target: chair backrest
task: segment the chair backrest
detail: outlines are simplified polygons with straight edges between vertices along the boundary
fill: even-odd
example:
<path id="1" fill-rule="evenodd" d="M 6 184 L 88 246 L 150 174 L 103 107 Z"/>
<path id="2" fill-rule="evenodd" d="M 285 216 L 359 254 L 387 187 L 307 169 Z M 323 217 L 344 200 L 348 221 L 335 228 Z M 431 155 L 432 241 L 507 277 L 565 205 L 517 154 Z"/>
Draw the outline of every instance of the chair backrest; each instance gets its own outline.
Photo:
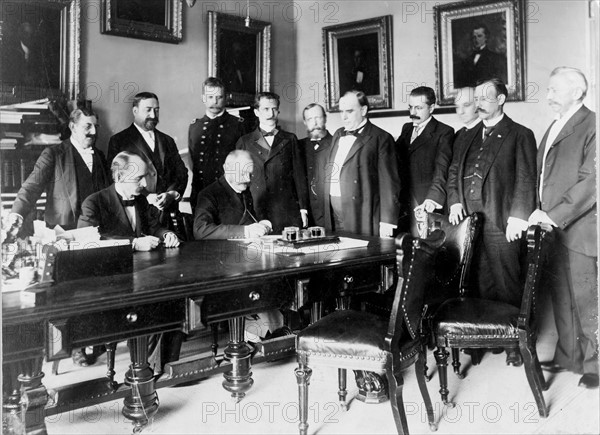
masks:
<path id="1" fill-rule="evenodd" d="M 193 231 L 193 223 L 194 217 L 192 214 L 183 212 L 177 212 L 175 213 L 171 213 L 169 225 L 169 229 L 173 231 L 181 240 L 186 241 L 190 241 L 194 240 Z"/>
<path id="2" fill-rule="evenodd" d="M 535 332 L 536 312 L 536 302 L 540 284 L 540 280 L 542 272 L 543 264 L 547 257 L 547 251 L 552 239 L 552 233 L 551 228 L 544 229 L 538 225 L 533 225 L 528 228 L 526 239 L 527 241 L 527 272 L 519 317 L 518 320 L 518 326 L 520 330 L 532 331 Z"/>
<path id="3" fill-rule="evenodd" d="M 445 235 L 443 231 L 435 231 L 426 239 L 416 238 L 406 233 L 398 235 L 396 239 L 396 255 L 398 279 L 386 338 L 387 350 L 391 351 L 398 348 L 397 343 L 400 338 L 403 324 L 414 340 L 419 336 L 421 323 L 425 310 L 425 295 L 429 287 L 436 284 L 431 273 L 436 253 L 445 242 Z"/>
<path id="4" fill-rule="evenodd" d="M 457 225 L 453 225 L 448 221 L 448 216 L 436 213 L 428 213 L 427 218 L 427 235 L 437 230 L 442 230 L 446 235 L 445 242 L 438 255 L 435 272 L 438 281 L 437 296 L 444 294 L 450 297 L 463 296 L 467 293 L 470 281 L 469 276 L 475 241 L 478 234 L 481 220 L 480 216 L 476 213 L 469 215 Z"/>

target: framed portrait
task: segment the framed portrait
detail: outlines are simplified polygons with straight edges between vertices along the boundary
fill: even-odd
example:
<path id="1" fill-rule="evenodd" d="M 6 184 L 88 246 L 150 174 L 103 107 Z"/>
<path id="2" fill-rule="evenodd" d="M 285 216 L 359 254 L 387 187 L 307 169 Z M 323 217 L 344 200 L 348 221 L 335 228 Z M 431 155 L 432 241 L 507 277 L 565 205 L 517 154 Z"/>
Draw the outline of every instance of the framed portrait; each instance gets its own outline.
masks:
<path id="1" fill-rule="evenodd" d="M 270 91 L 271 59 L 270 51 L 271 41 L 271 23 L 252 19 L 248 22 L 242 17 L 209 11 L 208 16 L 209 29 L 208 48 L 209 57 L 208 68 L 208 74 L 221 79 L 226 87 L 227 107 L 239 107 L 252 105 L 256 93 L 263 91 Z"/>
<path id="2" fill-rule="evenodd" d="M 182 41 L 182 2 L 178 0 L 102 0 L 101 5 L 101 33 L 176 44 Z"/>
<path id="3" fill-rule="evenodd" d="M 508 101 L 523 101 L 525 92 L 525 62 L 524 39 L 525 35 L 524 0 L 472 0 L 434 6 L 435 26 L 436 72 L 439 105 L 451 105 L 458 87 L 473 86 L 480 80 L 494 77 L 499 78 L 506 84 L 509 92 Z"/>
<path id="4" fill-rule="evenodd" d="M 80 0 L 60 0 L 26 1 L 6 3 L 0 9 L 0 104 L 11 104 L 61 96 L 71 99 L 78 97 L 80 82 L 79 74 L 80 66 Z"/>
<path id="5" fill-rule="evenodd" d="M 360 90 L 367 95 L 371 109 L 385 109 L 392 108 L 393 94 L 392 23 L 392 15 L 325 27 L 323 29 L 323 47 L 325 58 L 325 78 L 327 110 L 333 112 L 339 111 L 338 100 L 346 92 L 350 90 Z"/>

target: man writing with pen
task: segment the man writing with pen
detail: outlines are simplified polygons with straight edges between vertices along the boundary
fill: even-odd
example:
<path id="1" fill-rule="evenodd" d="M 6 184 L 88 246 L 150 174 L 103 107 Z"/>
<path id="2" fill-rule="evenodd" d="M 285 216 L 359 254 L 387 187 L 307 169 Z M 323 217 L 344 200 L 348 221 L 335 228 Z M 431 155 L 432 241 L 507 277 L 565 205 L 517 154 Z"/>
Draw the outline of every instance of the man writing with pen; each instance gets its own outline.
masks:
<path id="1" fill-rule="evenodd" d="M 198 195 L 194 215 L 194 236 L 196 240 L 209 239 L 256 238 L 269 233 L 272 228 L 271 222 L 267 220 L 258 221 L 254 212 L 252 197 L 249 189 L 254 171 L 254 163 L 249 152 L 242 150 L 235 150 L 227 155 L 224 165 L 224 175 L 201 191 Z"/>
<path id="2" fill-rule="evenodd" d="M 144 160 L 136 154 L 124 151 L 117 154 L 112 162 L 111 169 L 114 184 L 89 196 L 81 205 L 82 212 L 78 221 L 78 228 L 93 226 L 99 227 L 99 232 L 103 239 L 118 239 L 129 238 L 132 243 L 133 249 L 139 251 L 148 251 L 158 247 L 161 241 L 167 249 L 179 246 L 180 242 L 175 234 L 159 225 L 157 208 L 150 206 L 145 196 L 141 194 L 146 186 L 147 166 Z"/>

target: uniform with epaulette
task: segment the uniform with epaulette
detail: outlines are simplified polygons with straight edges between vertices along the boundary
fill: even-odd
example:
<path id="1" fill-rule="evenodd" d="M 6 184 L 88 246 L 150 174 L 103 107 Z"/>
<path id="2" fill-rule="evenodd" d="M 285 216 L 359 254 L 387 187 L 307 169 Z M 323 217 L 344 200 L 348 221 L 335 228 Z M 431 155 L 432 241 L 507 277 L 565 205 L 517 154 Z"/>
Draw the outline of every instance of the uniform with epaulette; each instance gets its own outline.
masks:
<path id="1" fill-rule="evenodd" d="M 188 138 L 189 153 L 192 165 L 192 188 L 190 202 L 193 210 L 195 206 L 198 193 L 204 188 L 219 178 L 223 173 L 223 166 L 226 156 L 235 149 L 236 142 L 243 134 L 243 119 L 233 116 L 226 111 L 221 115 L 213 119 L 205 115 L 199 119 L 195 119 L 190 123 Z"/>

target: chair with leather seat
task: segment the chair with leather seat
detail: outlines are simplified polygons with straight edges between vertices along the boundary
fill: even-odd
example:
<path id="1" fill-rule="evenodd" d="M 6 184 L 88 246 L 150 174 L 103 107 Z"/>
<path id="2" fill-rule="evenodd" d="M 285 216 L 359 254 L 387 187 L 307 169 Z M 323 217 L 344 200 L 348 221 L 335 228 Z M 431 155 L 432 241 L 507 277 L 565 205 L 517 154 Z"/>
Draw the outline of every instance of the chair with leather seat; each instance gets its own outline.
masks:
<path id="1" fill-rule="evenodd" d="M 346 373 L 348 369 L 369 371 L 383 374 L 388 383 L 390 401 L 398 434 L 407 434 L 408 430 L 402 395 L 403 379 L 401 371 L 414 364 L 418 383 L 427 411 L 430 429 L 437 430 L 431 401 L 427 389 L 423 369 L 425 357 L 420 332 L 424 303 L 425 292 L 434 282 L 430 272 L 435 254 L 444 241 L 445 234 L 439 230 L 426 239 L 415 238 L 408 234 L 399 235 L 396 240 L 397 273 L 398 277 L 391 315 L 383 316 L 364 311 L 338 310 L 324 317 L 298 333 L 296 343 L 298 366 L 295 371 L 298 384 L 300 409 L 300 434 L 307 434 L 308 388 L 313 366 L 322 365 L 338 368 L 339 398 L 342 409 L 347 409 Z"/>
<path id="2" fill-rule="evenodd" d="M 447 379 L 446 374 L 448 353 L 447 348 L 458 349 L 509 348 L 518 346 L 522 355 L 527 379 L 537 404 L 540 416 L 547 417 L 548 411 L 542 392 L 547 389 L 536 351 L 537 332 L 536 323 L 536 303 L 543 261 L 548 244 L 546 231 L 539 226 L 535 225 L 529 227 L 526 238 L 527 242 L 527 272 L 521 306 L 517 307 L 503 302 L 470 297 L 466 294 L 447 300 L 441 304 L 431 318 L 432 331 L 437 348 L 434 353 L 439 373 L 441 398 L 444 404 L 455 405 L 448 401 Z"/>

